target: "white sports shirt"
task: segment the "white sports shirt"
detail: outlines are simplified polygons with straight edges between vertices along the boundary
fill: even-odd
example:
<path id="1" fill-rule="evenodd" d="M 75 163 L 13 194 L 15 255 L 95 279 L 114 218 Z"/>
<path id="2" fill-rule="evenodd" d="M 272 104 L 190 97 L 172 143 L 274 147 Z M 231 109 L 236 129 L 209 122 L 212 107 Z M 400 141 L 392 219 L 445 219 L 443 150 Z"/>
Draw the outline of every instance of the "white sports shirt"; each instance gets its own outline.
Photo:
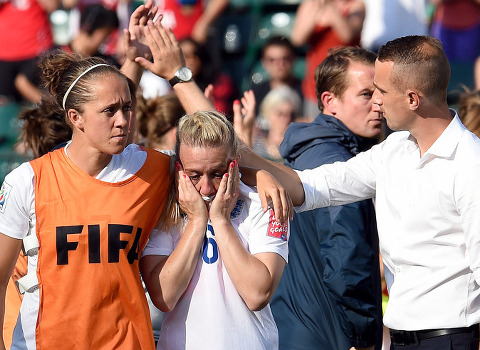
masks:
<path id="1" fill-rule="evenodd" d="M 203 252 L 199 258 L 194 274 L 185 292 L 179 300 L 172 312 L 165 313 L 157 349 L 166 350 L 186 349 L 191 350 L 223 350 L 278 349 L 278 332 L 269 305 L 257 312 L 250 311 L 234 286 L 222 261 L 221 255 L 217 247 L 212 226 L 208 224 Z M 231 215 L 231 221 L 244 246 L 252 254 L 271 252 L 279 254 L 286 262 L 288 257 L 287 240 L 290 226 L 283 228 L 271 223 L 272 210 L 263 213 L 259 197 L 256 191 L 240 182 L 240 196 Z M 177 245 L 181 235 L 181 228 L 167 232 L 153 231 L 142 255 L 170 255 Z"/>

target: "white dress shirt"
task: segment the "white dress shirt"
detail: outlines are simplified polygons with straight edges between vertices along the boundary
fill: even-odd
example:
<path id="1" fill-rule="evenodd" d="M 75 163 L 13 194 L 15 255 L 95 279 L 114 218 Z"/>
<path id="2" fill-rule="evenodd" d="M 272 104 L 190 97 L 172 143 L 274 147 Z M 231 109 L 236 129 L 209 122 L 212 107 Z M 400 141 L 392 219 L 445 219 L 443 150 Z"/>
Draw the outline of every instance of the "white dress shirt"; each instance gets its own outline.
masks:
<path id="1" fill-rule="evenodd" d="M 421 158 L 419 147 L 408 131 L 392 133 L 385 141 L 343 163 L 339 162 L 314 169 L 297 172 L 304 186 L 305 202 L 297 212 L 325 206 L 344 204 L 367 198 L 376 198 L 376 210 L 380 247 L 385 266 L 395 275 L 389 286 L 390 297 L 383 321 L 387 327 L 399 330 L 414 330 L 463 327 L 478 323 L 480 317 L 480 139 L 466 129 L 456 116 L 427 152 Z"/>

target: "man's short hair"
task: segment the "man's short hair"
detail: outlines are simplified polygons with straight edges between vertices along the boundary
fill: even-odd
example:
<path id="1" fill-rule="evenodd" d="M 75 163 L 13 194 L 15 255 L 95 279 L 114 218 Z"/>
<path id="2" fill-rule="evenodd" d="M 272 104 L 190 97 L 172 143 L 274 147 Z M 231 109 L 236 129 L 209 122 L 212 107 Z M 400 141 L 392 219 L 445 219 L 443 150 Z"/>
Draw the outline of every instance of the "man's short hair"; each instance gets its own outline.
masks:
<path id="1" fill-rule="evenodd" d="M 315 83 L 318 106 L 321 112 L 324 107 L 321 101 L 321 96 L 323 92 L 328 91 L 341 98 L 348 87 L 349 83 L 347 77 L 348 68 L 351 62 L 354 62 L 372 66 L 375 64 L 376 54 L 361 47 L 351 46 L 330 50 L 328 55 L 317 67 L 315 71 Z"/>
<path id="2" fill-rule="evenodd" d="M 392 73 L 394 85 L 400 90 L 405 90 L 410 88 L 419 90 L 428 97 L 434 98 L 442 100 L 446 99 L 447 89 L 450 77 L 450 66 L 447 58 L 441 43 L 438 39 L 429 36 L 413 35 L 398 38 L 388 42 L 379 49 L 378 56 L 378 61 L 383 62 L 391 61 L 394 65 Z"/>
<path id="3" fill-rule="evenodd" d="M 266 49 L 272 46 L 278 46 L 286 48 L 292 55 L 296 52 L 294 47 L 287 37 L 283 36 L 272 36 L 263 46 L 261 52 L 261 56 L 263 59 Z"/>

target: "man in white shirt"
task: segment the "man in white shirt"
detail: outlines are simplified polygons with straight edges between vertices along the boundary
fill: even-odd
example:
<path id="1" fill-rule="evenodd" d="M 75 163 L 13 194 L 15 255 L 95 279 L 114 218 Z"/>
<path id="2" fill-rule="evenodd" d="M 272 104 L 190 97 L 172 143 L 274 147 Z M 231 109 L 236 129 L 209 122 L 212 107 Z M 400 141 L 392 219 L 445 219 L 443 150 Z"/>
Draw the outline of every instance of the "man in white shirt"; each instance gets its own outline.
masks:
<path id="1" fill-rule="evenodd" d="M 387 273 L 390 297 L 384 318 L 385 325 L 390 328 L 393 349 L 478 349 L 479 340 L 478 327 L 480 315 L 480 222 L 478 214 L 480 209 L 480 140 L 463 126 L 455 112 L 448 107 L 446 95 L 450 72 L 449 64 L 439 40 L 426 36 L 407 36 L 390 41 L 380 48 L 375 66 L 373 102 L 384 116 L 389 127 L 396 131 L 383 142 L 347 161 L 322 166 L 314 169 L 296 172 L 302 183 L 287 168 L 262 161 L 257 158 L 249 158 L 246 165 L 269 169 L 289 191 L 295 205 L 302 204 L 298 211 L 333 205 L 340 205 L 368 198 L 375 198 L 380 247 Z"/>

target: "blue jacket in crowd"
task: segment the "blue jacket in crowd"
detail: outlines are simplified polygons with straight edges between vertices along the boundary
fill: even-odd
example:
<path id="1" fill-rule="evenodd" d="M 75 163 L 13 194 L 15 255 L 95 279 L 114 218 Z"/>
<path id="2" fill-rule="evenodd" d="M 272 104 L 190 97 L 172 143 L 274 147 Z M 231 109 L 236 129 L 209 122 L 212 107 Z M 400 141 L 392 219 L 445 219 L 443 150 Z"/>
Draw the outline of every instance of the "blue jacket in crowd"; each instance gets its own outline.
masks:
<path id="1" fill-rule="evenodd" d="M 291 224 L 291 231 L 289 243 L 289 261 L 284 271 L 281 281 L 271 302 L 272 311 L 279 330 L 280 350 L 292 349 L 305 350 L 327 349 L 332 350 L 348 349 L 352 346 L 365 347 L 375 344 L 381 349 L 382 322 L 381 301 L 381 282 L 379 268 L 378 241 L 374 208 L 371 199 L 347 205 L 323 208 L 296 214 Z M 373 145 L 372 141 L 363 140 L 356 136 L 338 119 L 321 113 L 312 123 L 292 123 L 286 133 L 279 150 L 287 165 L 298 170 L 314 168 L 323 164 L 346 160 Z"/>

